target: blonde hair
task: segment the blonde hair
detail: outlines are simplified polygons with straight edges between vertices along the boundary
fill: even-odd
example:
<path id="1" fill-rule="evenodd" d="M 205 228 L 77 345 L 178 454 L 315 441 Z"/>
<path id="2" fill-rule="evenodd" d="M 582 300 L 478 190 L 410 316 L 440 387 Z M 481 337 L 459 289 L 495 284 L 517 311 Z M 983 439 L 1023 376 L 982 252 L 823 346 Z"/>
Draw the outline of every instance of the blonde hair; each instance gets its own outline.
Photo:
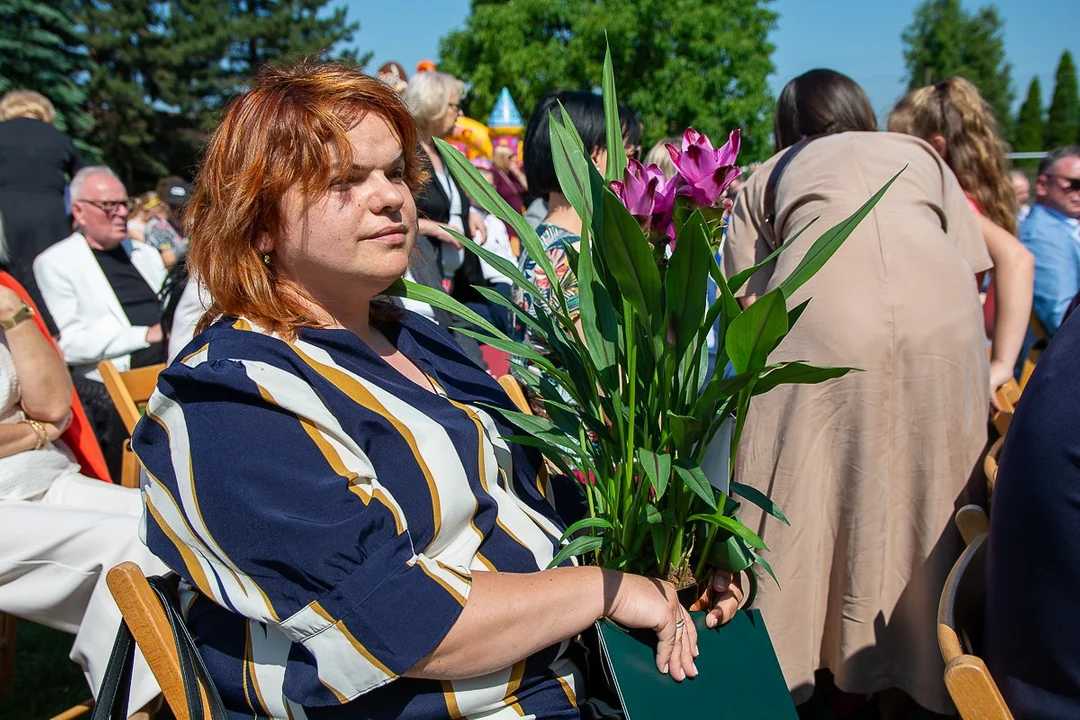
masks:
<path id="1" fill-rule="evenodd" d="M 158 194 L 154 191 L 147 191 L 138 196 L 135 203 L 135 207 L 129 217 L 133 219 L 144 221 L 155 216 L 163 218 L 167 217 L 167 208 Z"/>
<path id="2" fill-rule="evenodd" d="M 434 71 L 426 71 L 414 74 L 404 93 L 404 99 L 420 128 L 428 128 L 433 120 L 444 112 L 448 107 L 452 91 L 456 89 L 460 99 L 465 93 L 465 83 L 450 74 Z"/>
<path id="3" fill-rule="evenodd" d="M 888 117 L 888 131 L 912 135 L 929 141 L 936 136 L 944 138 L 946 145 L 945 163 L 951 168 L 965 192 L 977 205 L 982 213 L 996 224 L 1012 233 L 1016 232 L 1016 195 L 1008 175 L 1005 154 L 1007 146 L 1000 133 L 994 113 L 973 84 L 962 77 L 954 76 L 939 83 L 912 91 L 900 101 Z"/>
<path id="4" fill-rule="evenodd" d="M 31 117 L 50 124 L 54 124 L 56 115 L 54 106 L 45 96 L 34 91 L 24 90 L 12 90 L 0 97 L 0 121 L 4 121 L 19 117 Z"/>
<path id="5" fill-rule="evenodd" d="M 665 179 L 669 179 L 675 175 L 676 169 L 669 153 L 666 147 L 667 143 L 679 147 L 681 139 L 677 137 L 667 137 L 662 139 L 653 146 L 645 156 L 643 163 L 646 166 L 654 164 L 658 166 L 664 175 Z"/>

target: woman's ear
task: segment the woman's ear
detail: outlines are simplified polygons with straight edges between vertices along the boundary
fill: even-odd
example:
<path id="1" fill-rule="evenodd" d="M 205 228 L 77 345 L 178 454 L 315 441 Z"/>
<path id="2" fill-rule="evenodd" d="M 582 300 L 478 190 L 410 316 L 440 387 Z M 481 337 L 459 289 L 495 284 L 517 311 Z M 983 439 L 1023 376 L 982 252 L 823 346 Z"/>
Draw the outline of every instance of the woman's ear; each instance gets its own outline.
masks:
<path id="1" fill-rule="evenodd" d="M 936 134 L 929 139 L 929 142 L 941 157 L 943 159 L 947 159 L 947 142 L 944 136 L 939 134 Z"/>
<path id="2" fill-rule="evenodd" d="M 267 232 L 263 231 L 258 234 L 255 242 L 255 246 L 258 251 L 263 254 L 268 254 L 274 252 L 274 241 Z"/>

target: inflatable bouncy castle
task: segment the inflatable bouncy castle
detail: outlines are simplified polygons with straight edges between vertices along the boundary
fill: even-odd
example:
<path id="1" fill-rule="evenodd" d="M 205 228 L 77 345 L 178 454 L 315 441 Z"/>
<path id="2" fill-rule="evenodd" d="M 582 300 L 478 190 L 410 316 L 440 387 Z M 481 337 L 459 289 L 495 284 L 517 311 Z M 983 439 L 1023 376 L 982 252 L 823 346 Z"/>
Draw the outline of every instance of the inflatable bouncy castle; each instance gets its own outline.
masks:
<path id="1" fill-rule="evenodd" d="M 508 147 L 515 156 L 520 157 L 520 138 L 524 129 L 520 114 L 508 90 L 505 86 L 501 91 L 486 125 L 474 119 L 462 116 L 458 118 L 451 136 L 448 141 L 470 160 L 481 158 L 491 160 L 495 149 L 501 147 Z"/>

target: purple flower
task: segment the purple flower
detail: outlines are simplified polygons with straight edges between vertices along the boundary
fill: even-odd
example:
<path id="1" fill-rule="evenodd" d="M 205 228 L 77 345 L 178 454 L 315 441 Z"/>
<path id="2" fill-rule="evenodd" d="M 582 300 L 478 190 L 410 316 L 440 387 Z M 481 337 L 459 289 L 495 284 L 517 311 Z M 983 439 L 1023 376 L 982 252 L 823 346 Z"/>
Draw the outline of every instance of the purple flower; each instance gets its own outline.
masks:
<path id="1" fill-rule="evenodd" d="M 678 189 L 678 194 L 688 198 L 697 205 L 703 207 L 713 207 L 722 197 L 728 186 L 739 176 L 741 172 L 736 164 L 740 143 L 740 130 L 731 131 L 728 143 L 716 150 L 706 136 L 689 127 L 684 134 L 681 151 L 671 144 L 666 146 L 673 162 L 685 184 Z"/>
<path id="2" fill-rule="evenodd" d="M 610 182 L 611 188 L 643 228 L 658 234 L 665 235 L 670 239 L 674 238 L 673 210 L 677 183 L 674 178 L 666 180 L 662 171 L 657 165 L 644 166 L 635 159 L 629 159 L 624 174 L 624 180 Z"/>

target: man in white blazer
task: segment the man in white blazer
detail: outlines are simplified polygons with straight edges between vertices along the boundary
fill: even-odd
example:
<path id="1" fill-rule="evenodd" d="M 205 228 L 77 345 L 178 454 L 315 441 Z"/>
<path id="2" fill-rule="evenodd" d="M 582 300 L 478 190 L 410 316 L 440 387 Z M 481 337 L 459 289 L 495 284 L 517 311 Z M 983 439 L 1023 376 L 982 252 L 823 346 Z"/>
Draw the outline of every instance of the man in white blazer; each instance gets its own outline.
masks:
<path id="1" fill-rule="evenodd" d="M 165 361 L 165 347 L 160 321 L 159 292 L 167 274 L 159 251 L 142 243 L 127 242 L 127 223 L 130 201 L 124 185 L 107 166 L 86 167 L 77 172 L 70 185 L 72 214 L 78 231 L 41 253 L 32 264 L 38 287 L 60 333 L 58 343 L 73 375 L 73 380 L 114 476 L 119 472 L 126 431 L 105 389 L 96 367 L 99 360 L 110 359 L 120 371 Z"/>
<path id="2" fill-rule="evenodd" d="M 124 254 L 144 281 L 149 292 L 156 296 L 166 278 L 166 270 L 158 251 L 142 243 L 124 243 L 127 238 L 128 195 L 121 181 L 107 167 L 87 167 L 77 173 L 71 184 L 72 211 L 78 231 L 40 254 L 34 262 L 34 274 L 48 308 L 60 331 L 59 344 L 74 376 L 101 381 L 95 365 L 103 359 L 111 359 L 121 372 L 131 368 L 131 354 L 163 341 L 160 322 L 134 326 L 129 318 L 129 309 L 122 304 L 99 259 L 103 253 L 125 248 Z"/>

